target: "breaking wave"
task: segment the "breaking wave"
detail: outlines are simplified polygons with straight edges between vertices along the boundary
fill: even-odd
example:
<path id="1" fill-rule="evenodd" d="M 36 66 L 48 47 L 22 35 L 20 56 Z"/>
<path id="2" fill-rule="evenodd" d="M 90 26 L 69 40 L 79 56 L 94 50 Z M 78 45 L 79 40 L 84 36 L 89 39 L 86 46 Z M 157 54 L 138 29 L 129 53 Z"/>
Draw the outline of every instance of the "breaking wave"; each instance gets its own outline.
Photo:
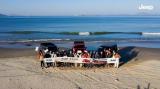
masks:
<path id="1" fill-rule="evenodd" d="M 112 34 L 135 34 L 142 35 L 142 32 L 109 32 L 105 31 L 101 32 L 52 32 L 38 31 L 11 31 L 9 32 L 2 32 L 0 33 L 13 34 L 32 34 L 41 33 L 52 34 L 56 34 L 69 35 L 81 35 L 81 33 L 84 33 L 85 36 L 85 34 L 90 35 L 99 35 Z"/>
<path id="2" fill-rule="evenodd" d="M 152 35 L 156 36 L 160 36 L 160 33 L 156 32 L 143 32 L 142 35 L 149 35 L 154 36 Z"/>

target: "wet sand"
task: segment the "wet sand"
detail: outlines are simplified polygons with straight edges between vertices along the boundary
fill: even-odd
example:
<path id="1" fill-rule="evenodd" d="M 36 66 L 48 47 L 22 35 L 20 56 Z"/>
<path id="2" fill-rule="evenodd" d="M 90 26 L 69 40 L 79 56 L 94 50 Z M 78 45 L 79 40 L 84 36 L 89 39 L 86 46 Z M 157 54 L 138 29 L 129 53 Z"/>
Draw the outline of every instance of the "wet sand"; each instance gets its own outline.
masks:
<path id="1" fill-rule="evenodd" d="M 0 48 L 0 79 L 1 89 L 160 89 L 160 84 L 159 86 L 160 78 L 160 49 L 147 48 L 129 47 L 123 47 L 125 48 L 121 48 L 119 52 L 122 56 L 121 62 L 123 62 L 120 67 L 121 68 L 115 69 L 117 68 L 96 68 L 88 69 L 84 68 L 80 69 L 72 68 L 55 68 L 41 69 L 40 67 L 40 63 L 36 60 L 35 55 L 34 49 L 26 48 L 28 49 L 16 49 L 4 48 Z"/>
<path id="2" fill-rule="evenodd" d="M 35 56 L 35 54 L 36 54 L 34 50 L 36 49 L 33 48 L 0 48 L 0 58 L 9 58 L 18 57 L 22 57 Z"/>

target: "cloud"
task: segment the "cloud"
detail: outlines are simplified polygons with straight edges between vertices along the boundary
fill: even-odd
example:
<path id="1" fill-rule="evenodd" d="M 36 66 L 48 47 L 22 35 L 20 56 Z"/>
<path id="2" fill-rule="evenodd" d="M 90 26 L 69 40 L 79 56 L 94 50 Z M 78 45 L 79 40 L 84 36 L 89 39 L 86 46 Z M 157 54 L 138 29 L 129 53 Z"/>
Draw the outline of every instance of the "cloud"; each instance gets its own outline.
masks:
<path id="1" fill-rule="evenodd" d="M 138 8 L 140 10 L 153 10 L 154 8 L 154 6 L 152 5 L 145 5 L 141 4 Z"/>

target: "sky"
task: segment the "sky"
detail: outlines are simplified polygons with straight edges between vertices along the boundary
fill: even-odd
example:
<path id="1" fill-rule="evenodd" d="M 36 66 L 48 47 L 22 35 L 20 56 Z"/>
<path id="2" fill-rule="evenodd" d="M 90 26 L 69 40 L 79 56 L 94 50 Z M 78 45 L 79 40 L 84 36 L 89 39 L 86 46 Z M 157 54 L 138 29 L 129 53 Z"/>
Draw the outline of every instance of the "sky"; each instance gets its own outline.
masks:
<path id="1" fill-rule="evenodd" d="M 156 14 L 160 14 L 160 0 L 0 0 L 0 13 L 9 15 L 13 15 L 32 16 L 62 16 L 75 15 L 73 16 L 80 15 L 132 15 L 143 14 L 143 13 L 147 14 L 151 14 L 155 15 Z M 144 4 L 141 6 L 151 6 L 155 8 L 149 9 L 138 9 L 141 4 Z"/>

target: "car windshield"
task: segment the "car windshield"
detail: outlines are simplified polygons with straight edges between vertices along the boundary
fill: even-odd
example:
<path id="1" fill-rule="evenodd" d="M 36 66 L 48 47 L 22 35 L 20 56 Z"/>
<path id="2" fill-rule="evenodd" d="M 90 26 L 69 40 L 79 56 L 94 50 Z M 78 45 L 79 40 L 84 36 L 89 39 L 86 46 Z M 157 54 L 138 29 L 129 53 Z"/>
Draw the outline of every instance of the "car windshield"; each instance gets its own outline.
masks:
<path id="1" fill-rule="evenodd" d="M 78 45 L 74 46 L 74 48 L 85 48 L 85 46 L 83 45 Z"/>
<path id="2" fill-rule="evenodd" d="M 42 43 L 41 45 L 48 47 L 57 47 L 52 43 Z"/>
<path id="3" fill-rule="evenodd" d="M 103 45 L 101 46 L 100 46 L 98 50 L 100 51 L 106 49 L 106 50 L 110 49 L 115 51 L 116 53 L 117 51 L 117 45 Z"/>

